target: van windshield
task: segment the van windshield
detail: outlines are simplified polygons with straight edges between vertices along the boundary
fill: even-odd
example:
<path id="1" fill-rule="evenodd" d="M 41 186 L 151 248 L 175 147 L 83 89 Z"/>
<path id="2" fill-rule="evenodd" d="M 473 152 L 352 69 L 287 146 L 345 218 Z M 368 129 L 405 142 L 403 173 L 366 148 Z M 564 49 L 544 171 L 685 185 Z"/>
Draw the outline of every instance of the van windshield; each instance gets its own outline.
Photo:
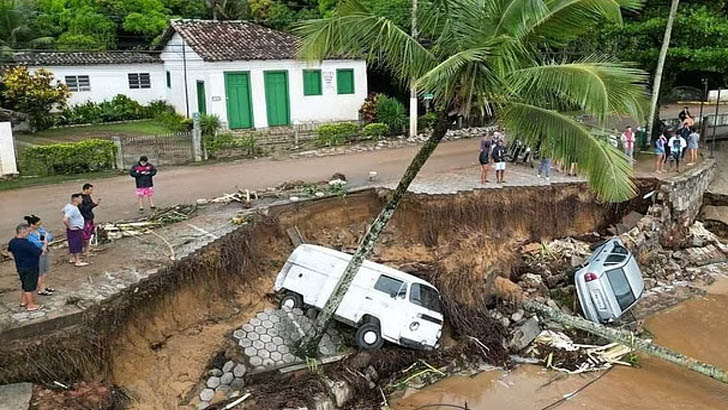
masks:
<path id="1" fill-rule="evenodd" d="M 438 292 L 435 289 L 425 285 L 419 284 L 413 284 L 411 288 L 410 297 L 410 301 L 415 304 L 436 312 L 441 313 L 440 301 Z"/>
<path id="2" fill-rule="evenodd" d="M 620 307 L 623 312 L 632 305 L 636 300 L 629 283 L 623 270 L 621 269 L 615 269 L 613 270 L 607 271 L 607 277 Z"/>

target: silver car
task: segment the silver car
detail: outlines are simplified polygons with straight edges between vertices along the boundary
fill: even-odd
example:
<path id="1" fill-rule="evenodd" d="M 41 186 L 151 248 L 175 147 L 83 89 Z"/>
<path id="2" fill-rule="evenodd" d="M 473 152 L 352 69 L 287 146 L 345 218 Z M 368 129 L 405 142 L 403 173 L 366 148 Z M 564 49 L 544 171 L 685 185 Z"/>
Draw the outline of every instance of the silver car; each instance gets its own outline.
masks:
<path id="1" fill-rule="evenodd" d="M 638 301 L 644 292 L 644 285 L 640 269 L 634 257 L 619 238 L 615 237 L 601 244 L 583 264 L 581 268 L 575 274 L 575 283 L 578 297 L 585 318 L 593 322 L 604 323 L 612 322 L 620 317 Z"/>

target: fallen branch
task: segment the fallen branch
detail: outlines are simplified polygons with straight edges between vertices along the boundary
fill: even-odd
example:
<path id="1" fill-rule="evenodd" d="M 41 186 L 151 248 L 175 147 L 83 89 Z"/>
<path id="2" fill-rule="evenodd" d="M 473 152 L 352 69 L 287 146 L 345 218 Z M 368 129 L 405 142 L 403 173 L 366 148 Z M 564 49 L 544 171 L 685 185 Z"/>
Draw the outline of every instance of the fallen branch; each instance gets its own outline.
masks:
<path id="1" fill-rule="evenodd" d="M 173 247 L 169 241 L 165 238 L 152 230 L 148 229 L 146 232 L 150 233 L 159 238 L 167 245 L 170 251 L 170 259 L 174 261 L 175 259 L 175 251 Z"/>
<path id="2" fill-rule="evenodd" d="M 529 300 L 524 300 L 523 307 L 527 310 L 539 314 L 565 326 L 579 329 L 642 352 L 712 378 L 723 383 L 728 383 L 728 374 L 722 369 L 686 356 L 638 337 L 633 334 L 614 329 L 574 316 L 567 315 L 542 303 Z"/>

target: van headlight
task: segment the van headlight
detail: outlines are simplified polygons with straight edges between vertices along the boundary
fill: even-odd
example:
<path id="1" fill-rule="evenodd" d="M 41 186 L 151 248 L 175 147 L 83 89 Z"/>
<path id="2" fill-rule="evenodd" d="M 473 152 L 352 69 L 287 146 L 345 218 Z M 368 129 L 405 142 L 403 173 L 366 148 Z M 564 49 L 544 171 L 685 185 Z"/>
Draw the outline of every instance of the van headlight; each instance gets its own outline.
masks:
<path id="1" fill-rule="evenodd" d="M 410 324 L 409 329 L 412 331 L 417 331 L 420 325 L 419 322 L 415 321 Z"/>

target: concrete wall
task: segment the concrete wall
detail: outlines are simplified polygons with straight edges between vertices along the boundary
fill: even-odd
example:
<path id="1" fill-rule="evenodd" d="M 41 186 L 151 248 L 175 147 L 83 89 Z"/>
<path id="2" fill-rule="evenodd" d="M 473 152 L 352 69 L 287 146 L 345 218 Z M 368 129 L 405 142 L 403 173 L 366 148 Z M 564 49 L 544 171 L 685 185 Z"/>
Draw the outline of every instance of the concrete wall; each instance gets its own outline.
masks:
<path id="1" fill-rule="evenodd" d="M 65 75 L 88 75 L 91 91 L 72 92 L 68 104 L 75 105 L 89 101 L 98 102 L 111 99 L 118 94 L 123 94 L 143 104 L 147 104 L 154 100 L 165 99 L 166 95 L 165 91 L 166 87 L 163 68 L 162 64 L 126 64 L 122 65 L 89 65 L 67 66 L 47 66 L 42 68 L 52 72 L 57 80 L 65 83 Z M 150 73 L 151 88 L 143 89 L 129 89 L 128 73 Z M 32 71 L 41 67 L 31 67 Z"/>
<path id="2" fill-rule="evenodd" d="M 14 143 L 11 124 L 10 122 L 0 122 L 0 176 L 18 174 L 15 154 Z"/>
<path id="3" fill-rule="evenodd" d="M 358 111 L 366 97 L 368 90 L 365 60 L 326 60 L 320 63 L 309 64 L 301 61 L 291 60 L 265 60 L 218 62 L 204 62 L 189 46 L 182 47 L 183 39 L 176 33 L 170 40 L 161 55 L 164 65 L 164 70 L 169 71 L 172 79 L 172 88 L 167 90 L 167 101 L 175 106 L 179 113 L 186 114 L 188 105 L 190 115 L 198 111 L 196 89 L 197 80 L 205 83 L 207 113 L 218 115 L 226 126 L 228 121 L 225 88 L 225 72 L 250 72 L 250 78 L 254 128 L 268 128 L 265 98 L 264 71 L 287 71 L 288 75 L 290 114 L 291 123 L 342 121 L 358 119 Z M 322 96 L 303 96 L 303 69 L 320 69 L 322 73 Z M 337 95 L 336 80 L 336 69 L 354 68 L 354 76 L 355 94 Z M 184 72 L 185 60 L 187 71 L 187 98 L 184 89 Z"/>

